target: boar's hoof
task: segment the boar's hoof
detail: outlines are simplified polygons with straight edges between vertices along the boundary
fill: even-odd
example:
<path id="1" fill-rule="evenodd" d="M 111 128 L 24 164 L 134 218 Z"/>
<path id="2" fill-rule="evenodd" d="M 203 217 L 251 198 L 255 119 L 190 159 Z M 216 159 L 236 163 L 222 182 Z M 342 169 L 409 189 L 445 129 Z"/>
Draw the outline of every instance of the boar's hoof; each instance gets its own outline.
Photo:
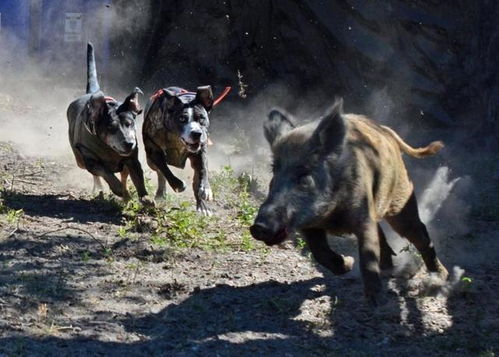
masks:
<path id="1" fill-rule="evenodd" d="M 446 268 L 438 261 L 437 267 L 437 271 L 438 277 L 444 281 L 448 280 L 449 274 Z"/>
<path id="2" fill-rule="evenodd" d="M 347 273 L 351 271 L 353 267 L 355 260 L 353 257 L 349 256 L 343 256 L 342 254 L 343 260 L 343 266 L 339 267 L 332 272 L 337 275 L 342 275 Z"/>
<path id="3" fill-rule="evenodd" d="M 343 255 L 343 263 L 345 271 L 345 273 L 348 273 L 353 267 L 353 263 L 355 263 L 355 259 L 352 257 L 348 255 L 346 256 Z"/>

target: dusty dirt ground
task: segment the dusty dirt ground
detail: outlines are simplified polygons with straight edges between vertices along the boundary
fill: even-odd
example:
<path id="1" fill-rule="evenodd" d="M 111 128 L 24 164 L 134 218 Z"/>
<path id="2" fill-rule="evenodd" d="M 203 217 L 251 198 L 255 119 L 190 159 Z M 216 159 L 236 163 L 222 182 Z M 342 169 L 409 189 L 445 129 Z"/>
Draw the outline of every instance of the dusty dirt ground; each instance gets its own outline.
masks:
<path id="1" fill-rule="evenodd" d="M 2 143 L 0 147 L 0 174 L 4 211 L 0 216 L 0 356 L 57 356 L 122 355 L 152 356 L 390 356 L 394 355 L 429 356 L 492 356 L 499 351 L 499 266 L 496 261 L 461 266 L 467 271 L 455 281 L 433 291 L 423 288 L 430 278 L 424 273 L 411 278 L 384 278 L 387 304 L 374 311 L 364 304 L 361 279 L 355 274 L 340 278 L 323 271 L 304 253 L 292 244 L 270 249 L 245 249 L 234 244 L 223 250 L 192 248 L 171 249 L 152 244 L 149 233 L 137 233 L 125 238 L 118 233 L 124 219 L 120 208 L 108 200 L 95 199 L 79 182 L 80 176 L 61 182 L 61 177 L 70 177 L 76 165 L 69 157 L 52 159 L 21 155 L 14 145 Z M 231 213 L 221 196 L 215 205 L 217 217 L 221 219 L 220 229 L 226 231 L 230 241 L 234 229 L 229 226 Z M 483 232 L 498 232 L 499 221 L 474 222 Z M 16 219 L 13 212 L 20 209 L 25 213 Z"/>

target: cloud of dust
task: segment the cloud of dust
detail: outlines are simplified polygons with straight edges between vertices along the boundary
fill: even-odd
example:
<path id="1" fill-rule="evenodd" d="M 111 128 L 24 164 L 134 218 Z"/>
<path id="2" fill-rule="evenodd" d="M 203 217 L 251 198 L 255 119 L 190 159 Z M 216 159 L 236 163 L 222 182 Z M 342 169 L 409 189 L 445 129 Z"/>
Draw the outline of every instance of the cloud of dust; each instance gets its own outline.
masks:
<path id="1" fill-rule="evenodd" d="M 419 201 L 419 210 L 420 216 L 423 222 L 430 223 L 437 213 L 455 185 L 460 179 L 460 178 L 449 179 L 449 167 L 439 167 L 437 170 L 432 180 L 423 193 Z"/>
<path id="2" fill-rule="evenodd" d="M 85 93 L 86 81 L 86 42 L 90 41 L 96 44 L 97 69 L 101 86 L 106 95 L 112 96 L 119 100 L 123 100 L 133 88 L 114 88 L 112 76 L 128 76 L 126 69 L 132 60 L 121 56 L 115 57 L 110 54 L 109 65 L 105 66 L 102 42 L 102 22 L 107 21 L 112 24 L 108 30 L 107 36 L 109 44 L 121 36 L 129 36 L 131 32 L 143 27 L 147 17 L 142 15 L 147 9 L 137 1 L 132 1 L 125 7 L 102 6 L 91 8 L 84 15 L 84 23 L 83 40 L 77 43 L 63 43 L 62 32 L 56 32 L 57 26 L 52 27 L 54 33 L 47 33 L 49 26 L 40 27 L 40 39 L 52 38 L 50 44 L 61 43 L 59 48 L 42 45 L 33 54 L 28 54 L 25 41 L 16 36 L 14 32 L 4 27 L 0 33 L 0 84 L 0 141 L 13 143 L 17 150 L 23 155 L 58 159 L 74 164 L 74 168 L 65 173 L 61 173 L 62 180 L 74 186 L 82 187 L 81 182 L 90 182 L 82 186 L 88 188 L 91 184 L 91 176 L 85 171 L 77 168 L 68 140 L 66 111 L 71 101 Z M 67 12 L 75 11 L 68 7 Z M 57 16 L 64 16 L 63 11 Z"/>

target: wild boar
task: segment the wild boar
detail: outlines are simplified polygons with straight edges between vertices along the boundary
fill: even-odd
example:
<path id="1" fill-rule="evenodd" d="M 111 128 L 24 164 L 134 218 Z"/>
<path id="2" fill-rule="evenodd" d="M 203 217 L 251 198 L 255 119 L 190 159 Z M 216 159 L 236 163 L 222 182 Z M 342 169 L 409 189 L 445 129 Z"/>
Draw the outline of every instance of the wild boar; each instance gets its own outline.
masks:
<path id="1" fill-rule="evenodd" d="M 414 189 L 403 161 L 401 151 L 413 157 L 422 158 L 437 153 L 443 146 L 442 142 L 436 141 L 423 148 L 414 148 L 405 143 L 392 129 L 377 124 L 362 115 L 343 114 L 343 100 L 338 100 L 330 110 L 320 120 L 298 127 L 283 113 L 277 110 L 271 111 L 264 126 L 264 133 L 273 154 L 273 174 L 267 198 L 261 206 L 254 223 L 250 228 L 253 237 L 270 245 L 279 244 L 287 238 L 290 232 L 297 230 L 303 235 L 316 261 L 335 274 L 344 274 L 352 269 L 354 258 L 335 253 L 327 243 L 327 234 L 353 233 L 357 237 L 361 272 L 364 284 L 364 292 L 369 302 L 376 304 L 381 290 L 380 269 L 391 269 L 393 252 L 387 243 L 379 222 L 385 219 L 397 233 L 406 238 L 418 249 L 428 270 L 446 279 L 449 273 L 439 260 L 424 224 L 420 219 Z"/>

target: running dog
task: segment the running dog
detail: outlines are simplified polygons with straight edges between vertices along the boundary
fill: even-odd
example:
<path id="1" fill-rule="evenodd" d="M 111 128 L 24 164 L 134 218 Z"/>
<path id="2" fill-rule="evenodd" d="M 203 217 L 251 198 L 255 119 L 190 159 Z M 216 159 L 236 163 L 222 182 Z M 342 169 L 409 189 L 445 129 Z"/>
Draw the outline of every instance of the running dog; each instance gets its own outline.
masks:
<path id="1" fill-rule="evenodd" d="M 67 115 L 69 126 L 69 141 L 79 167 L 90 172 L 94 178 L 94 190 L 102 191 L 101 176 L 108 183 L 112 192 L 126 201 L 130 198 L 126 185 L 128 175 L 130 175 L 142 204 L 153 205 L 153 201 L 149 199 L 145 188 L 143 171 L 138 158 L 138 151 L 135 120 L 142 111 L 138 102 L 138 94 L 143 92 L 137 88 L 121 103 L 110 97 L 105 96 L 101 90 L 98 81 L 93 46 L 89 43 L 87 47 L 87 83 L 86 94 L 78 98 L 71 103 L 67 111 Z M 115 175 L 118 171 L 121 175 L 121 183 Z"/>
<path id="2" fill-rule="evenodd" d="M 150 99 L 145 109 L 143 128 L 142 130 L 148 165 L 157 172 L 158 184 L 156 199 L 161 199 L 165 193 L 166 180 L 175 192 L 183 192 L 186 187 L 185 183 L 174 175 L 167 165 L 184 168 L 188 158 L 194 171 L 193 184 L 193 190 L 197 205 L 197 211 L 204 215 L 211 215 L 211 211 L 206 202 L 211 200 L 213 196 L 208 179 L 207 146 L 208 141 L 209 115 L 210 110 L 222 100 L 230 90 L 228 86 L 220 97 L 214 101 L 211 86 L 200 86 L 195 93 L 178 87 L 171 87 L 157 91 Z"/>

